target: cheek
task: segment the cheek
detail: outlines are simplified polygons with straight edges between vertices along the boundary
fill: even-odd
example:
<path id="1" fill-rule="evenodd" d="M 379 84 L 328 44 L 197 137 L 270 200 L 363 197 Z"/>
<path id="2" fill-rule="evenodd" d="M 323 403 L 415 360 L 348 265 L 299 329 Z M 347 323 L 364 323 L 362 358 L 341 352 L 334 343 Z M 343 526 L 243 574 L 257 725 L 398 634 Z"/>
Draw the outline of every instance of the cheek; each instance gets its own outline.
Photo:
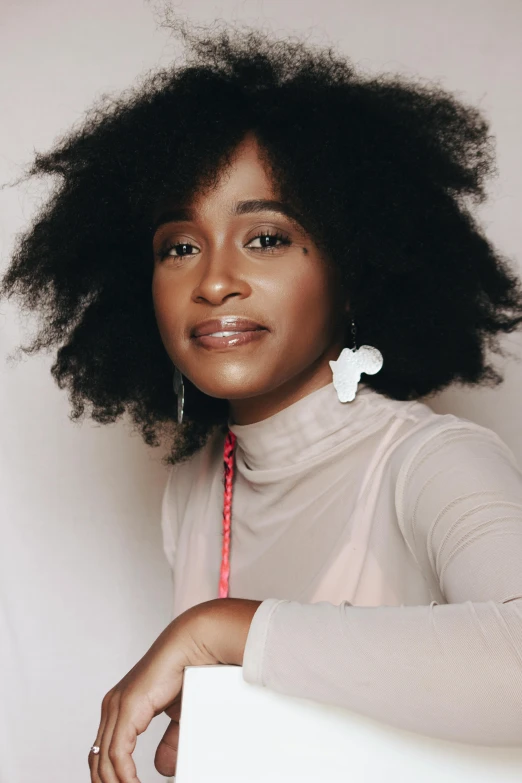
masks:
<path id="1" fill-rule="evenodd" d="M 297 274 L 285 285 L 285 294 L 282 298 L 281 305 L 286 312 L 285 321 L 290 332 L 290 337 L 304 346 L 308 343 L 310 347 L 314 346 L 322 347 L 330 341 L 335 330 L 336 312 L 336 304 L 332 287 L 326 274 L 312 267 Z"/>

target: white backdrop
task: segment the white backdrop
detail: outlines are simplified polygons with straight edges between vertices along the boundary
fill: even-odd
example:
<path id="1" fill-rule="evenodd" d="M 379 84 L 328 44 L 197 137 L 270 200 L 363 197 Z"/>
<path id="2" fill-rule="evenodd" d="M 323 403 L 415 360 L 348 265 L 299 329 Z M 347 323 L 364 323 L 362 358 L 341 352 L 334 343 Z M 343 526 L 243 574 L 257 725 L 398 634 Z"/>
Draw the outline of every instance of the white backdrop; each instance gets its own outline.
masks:
<path id="1" fill-rule="evenodd" d="M 67 396 L 57 388 L 48 372 L 53 358 L 45 355 L 9 365 L 5 359 L 30 333 L 30 322 L 20 318 L 13 303 L 0 302 L 0 783 L 78 783 L 89 780 L 86 757 L 96 732 L 102 695 L 136 662 L 170 619 L 170 576 L 162 554 L 159 521 L 161 495 L 166 478 L 160 450 L 147 448 L 124 421 L 104 428 L 86 420 L 81 427 L 69 421 Z M 483 108 L 496 135 L 499 175 L 490 188 L 490 202 L 479 212 L 490 236 L 505 254 L 522 262 L 519 222 L 522 188 L 521 122 L 522 4 L 519 0 L 262 0 L 227 1 L 194 0 L 174 4 L 190 18 L 208 21 L 219 17 L 269 25 L 276 33 L 303 32 L 319 43 L 331 42 L 367 71 L 395 71 L 436 80 Z M 149 68 L 168 63 L 175 50 L 167 32 L 157 27 L 152 4 L 138 0 L 1 0 L 0 55 L 1 72 L 0 183 L 14 179 L 35 150 L 46 150 L 102 92 L 120 90 Z M 522 462 L 522 417 L 519 400 L 522 365 L 497 359 L 496 365 L 505 372 L 506 382 L 494 390 L 450 389 L 431 403 L 435 410 L 465 416 L 497 431 Z M 26 185 L 0 191 L 0 272 L 6 268 L 15 233 L 26 225 L 38 203 L 38 191 Z M 167 721 L 160 717 L 140 741 L 136 755 L 142 783 L 163 781 L 152 767 L 153 750 Z M 522 356 L 522 338 L 518 335 L 505 338 L 505 345 Z"/>

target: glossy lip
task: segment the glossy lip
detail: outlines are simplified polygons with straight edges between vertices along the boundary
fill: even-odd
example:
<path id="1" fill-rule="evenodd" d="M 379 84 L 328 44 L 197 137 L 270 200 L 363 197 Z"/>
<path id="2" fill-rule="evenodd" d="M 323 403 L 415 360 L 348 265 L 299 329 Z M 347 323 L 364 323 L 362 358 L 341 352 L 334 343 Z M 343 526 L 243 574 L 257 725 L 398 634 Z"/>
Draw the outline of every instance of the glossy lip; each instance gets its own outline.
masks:
<path id="1" fill-rule="evenodd" d="M 226 349 L 236 348 L 242 346 L 264 339 L 264 335 L 268 334 L 268 330 L 263 328 L 259 329 L 243 331 L 236 334 L 225 337 L 217 337 L 206 334 L 193 338 L 195 345 L 199 346 L 207 350 Z"/>
<path id="2" fill-rule="evenodd" d="M 209 335 L 215 332 L 227 331 L 250 332 L 255 332 L 259 330 L 266 330 L 266 328 L 257 322 L 243 317 L 231 315 L 199 322 L 191 329 L 190 336 L 196 338 Z M 229 338 L 212 338 L 215 339 L 231 339 Z"/>

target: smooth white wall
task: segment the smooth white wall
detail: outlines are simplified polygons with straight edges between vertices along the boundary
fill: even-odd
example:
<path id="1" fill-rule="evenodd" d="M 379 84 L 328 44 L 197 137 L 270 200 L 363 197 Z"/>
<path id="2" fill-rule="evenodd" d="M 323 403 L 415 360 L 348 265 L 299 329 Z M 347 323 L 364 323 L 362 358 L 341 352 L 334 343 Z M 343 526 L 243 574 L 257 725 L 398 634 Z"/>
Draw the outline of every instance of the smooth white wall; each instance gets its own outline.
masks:
<path id="1" fill-rule="evenodd" d="M 30 322 L 20 319 L 13 303 L 1 302 L 0 315 L 0 783 L 70 783 L 88 779 L 86 756 L 97 729 L 101 697 L 137 661 L 170 619 L 170 577 L 160 548 L 159 509 L 166 473 L 159 460 L 163 452 L 147 448 L 123 421 L 103 428 L 87 420 L 81 427 L 69 421 L 67 395 L 56 387 L 49 373 L 52 357 L 45 355 L 8 365 L 7 356 L 29 336 Z M 519 220 L 522 188 L 522 155 L 520 150 L 522 46 L 522 4 L 517 0 L 299 0 L 249 0 L 215 3 L 205 0 L 175 3 L 177 10 L 205 23 L 219 17 L 268 26 L 278 34 L 301 31 L 318 43 L 332 43 L 368 72 L 393 71 L 435 79 L 485 110 L 496 136 L 499 176 L 491 185 L 491 201 L 480 211 L 489 235 L 506 255 L 522 260 Z M 120 90 L 149 68 L 168 63 L 177 48 L 154 20 L 153 4 L 136 0 L 90 0 L 89 4 L 59 0 L 2 0 L 0 40 L 1 73 L 0 182 L 13 180 L 35 150 L 46 150 L 102 92 Z M 506 382 L 493 390 L 451 389 L 431 404 L 438 412 L 454 412 L 497 430 L 522 462 L 522 420 L 518 392 L 522 375 L 521 363 L 497 359 L 495 364 L 505 372 Z M 26 225 L 38 203 L 38 190 L 26 185 L 0 191 L 1 271 L 6 268 L 15 233 Z M 140 740 L 136 754 L 141 783 L 163 780 L 153 769 L 152 756 L 167 719 L 160 718 Z M 522 356 L 520 334 L 506 338 L 505 345 Z"/>

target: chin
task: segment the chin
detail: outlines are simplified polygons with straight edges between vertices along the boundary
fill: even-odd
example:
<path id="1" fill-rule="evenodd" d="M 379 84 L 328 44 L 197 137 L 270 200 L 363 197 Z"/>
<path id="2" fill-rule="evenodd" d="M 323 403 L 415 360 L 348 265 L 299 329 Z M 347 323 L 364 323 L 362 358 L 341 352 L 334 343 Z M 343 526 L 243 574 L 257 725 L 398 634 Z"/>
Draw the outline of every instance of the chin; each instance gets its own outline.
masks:
<path id="1" fill-rule="evenodd" d="M 244 399 L 263 395 L 272 390 L 278 384 L 271 384 L 263 383 L 254 379 L 250 374 L 245 377 L 226 377 L 218 379 L 197 378 L 191 379 L 192 383 L 202 392 L 207 395 L 218 399 L 235 400 Z"/>

